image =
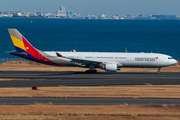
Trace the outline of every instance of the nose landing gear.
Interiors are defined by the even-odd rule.
[[[162,68],[158,68],[157,74],[160,74],[160,69]]]

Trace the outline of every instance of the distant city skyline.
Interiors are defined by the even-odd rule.
[[[129,13],[136,15],[140,14],[151,15],[153,14],[180,15],[180,9],[179,4],[180,6],[180,0],[50,0],[1,0],[0,9],[1,11],[16,10],[21,10],[23,11],[35,13],[42,10],[45,12],[52,12],[56,11],[60,9],[60,6],[65,6],[67,10],[71,10],[78,14],[85,15],[92,14],[96,15],[105,14],[107,10],[107,14],[131,14]]]

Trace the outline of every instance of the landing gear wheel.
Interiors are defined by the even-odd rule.
[[[92,64],[89,65],[89,70],[86,70],[85,73],[91,73],[92,74],[97,73],[97,70],[96,70],[94,65]]]
[[[85,73],[91,73],[92,74],[97,73],[97,70],[86,70]]]
[[[89,70],[86,70],[85,73],[89,73]]]
[[[162,68],[158,68],[158,70],[157,74],[160,74],[160,69]]]

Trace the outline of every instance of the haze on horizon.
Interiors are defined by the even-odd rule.
[[[157,14],[176,15],[180,15],[180,9],[179,4],[180,6],[180,0],[1,0],[0,9],[1,11],[16,10],[21,10],[25,12],[30,12],[34,13],[39,12],[41,9],[45,12],[55,12],[59,10],[60,6],[64,6],[67,10],[65,11],[70,10],[74,11],[74,13],[84,15],[93,14],[95,15],[106,14],[106,10],[108,15],[121,14],[130,14],[134,15],[143,14],[148,15]]]

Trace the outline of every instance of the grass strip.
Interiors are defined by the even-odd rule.
[[[66,86],[60,85],[57,87],[38,87],[38,90],[32,90],[32,87],[14,87],[0,88],[0,96],[1,98],[5,97],[8,98],[15,97],[36,98],[49,98],[47,97],[54,98],[109,98],[107,99],[116,98],[130,98],[134,99],[145,98],[180,98],[180,85],[151,85],[148,84],[144,85],[128,85],[108,86]]]

